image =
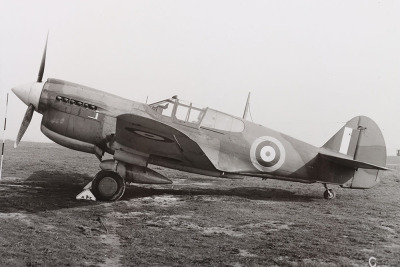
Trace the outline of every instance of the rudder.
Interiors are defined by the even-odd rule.
[[[328,150],[346,155],[352,160],[367,163],[378,166],[386,166],[386,148],[384,139],[380,129],[373,120],[365,116],[359,116],[352,119],[345,124],[322,148]],[[343,187],[356,188],[369,188],[375,185],[379,182],[378,174],[380,173],[379,169],[372,169],[356,168],[353,177],[341,186]]]

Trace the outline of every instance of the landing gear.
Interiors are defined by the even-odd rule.
[[[335,198],[336,194],[332,189],[327,189],[324,193],[324,198],[329,200]]]
[[[336,193],[333,191],[334,190],[329,188],[326,186],[328,185],[324,183],[324,185],[323,183],[324,187],[326,190],[324,193],[324,198],[330,200],[330,199],[334,199],[336,197]]]
[[[125,182],[123,178],[117,173],[112,171],[107,171],[101,170],[103,171],[98,172],[92,182],[92,188],[91,190],[96,199],[106,201],[115,201],[121,198],[125,191]]]

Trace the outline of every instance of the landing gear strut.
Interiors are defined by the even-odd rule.
[[[106,201],[115,201],[120,199],[124,193],[126,185],[124,180],[118,173],[111,171],[107,171],[101,170],[103,171],[98,172],[92,182],[92,192],[96,199]]]
[[[324,193],[324,198],[330,200],[330,199],[334,199],[336,197],[336,193],[333,190],[333,189],[328,188],[326,183],[323,184],[325,189],[326,189]]]

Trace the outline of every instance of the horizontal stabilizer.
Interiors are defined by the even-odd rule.
[[[322,147],[319,153],[321,156],[341,165],[356,168],[370,169],[383,170],[388,170],[388,168],[365,162],[356,160],[353,160],[351,156],[333,151],[330,150]]]

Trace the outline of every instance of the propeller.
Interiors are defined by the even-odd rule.
[[[48,38],[49,33],[47,33],[46,43],[45,46],[40,67],[38,75],[37,82],[41,83],[42,81],[44,71],[45,67],[46,55],[47,48]]]
[[[20,128],[16,139],[14,144],[14,148],[17,148],[18,144],[19,144],[31,121],[34,111],[34,106],[31,104],[29,104],[29,105],[24,116],[22,123]]]
[[[35,107],[38,108],[39,100],[41,91],[43,87],[42,79],[45,67],[46,55],[48,39],[49,33],[47,33],[46,43],[42,57],[41,63],[36,83],[21,86],[13,88],[12,91],[24,102],[28,105],[28,107],[25,114],[20,128],[16,139],[14,144],[14,148],[16,148],[20,142],[30,123],[32,119],[33,114],[35,110]]]

